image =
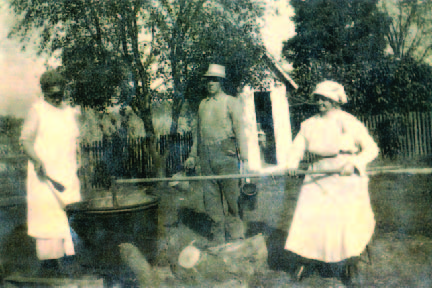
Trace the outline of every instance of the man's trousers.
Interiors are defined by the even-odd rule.
[[[225,228],[232,240],[244,238],[244,227],[239,215],[239,209],[238,202],[240,190],[238,179],[225,179],[223,180],[214,180],[204,181],[203,185],[204,199],[204,205],[207,213],[214,223],[211,230],[214,238],[218,241],[225,240]],[[238,159],[235,139],[229,138],[216,143],[208,144],[201,143],[200,148],[200,159],[201,173],[206,176],[217,175],[239,174],[239,161]],[[224,199],[226,200],[228,213],[226,216],[224,212]]]

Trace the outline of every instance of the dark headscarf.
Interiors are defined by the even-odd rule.
[[[63,88],[65,84],[65,80],[61,73],[58,71],[53,69],[45,72],[44,72],[40,78],[40,82],[41,88],[43,92],[47,91],[50,88],[54,86],[59,86]]]

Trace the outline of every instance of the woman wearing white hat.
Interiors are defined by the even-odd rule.
[[[339,173],[306,175],[302,185],[296,208],[287,239],[285,249],[299,255],[303,260],[310,259],[330,263],[344,264],[342,272],[341,276],[343,281],[351,281],[349,270],[354,270],[357,258],[365,249],[373,234],[375,225],[374,215],[371,208],[368,190],[368,178],[365,173],[366,165],[378,156],[379,149],[364,125],[352,115],[339,109],[341,105],[347,103],[347,98],[343,86],[336,82],[330,81],[325,81],[317,85],[313,94],[319,106],[319,113],[303,122],[290,150],[287,168],[296,169],[305,152],[308,151],[316,156],[309,169],[323,171],[327,170],[340,171]],[[305,264],[314,261],[300,261],[295,276],[299,281],[311,266]],[[290,174],[295,174],[294,170]]]

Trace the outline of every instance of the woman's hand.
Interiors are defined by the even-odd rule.
[[[353,164],[352,163],[349,163],[345,164],[342,168],[342,169],[340,173],[341,176],[349,176],[353,174],[354,172],[354,168],[355,168]]]
[[[295,177],[298,176],[297,169],[291,169],[293,168],[287,170],[287,175],[291,177]]]
[[[46,176],[46,170],[44,164],[40,161],[34,161],[34,168],[38,176],[41,177],[41,178]]]

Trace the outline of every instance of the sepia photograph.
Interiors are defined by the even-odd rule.
[[[163,287],[265,288],[286,287],[432,287],[432,0],[0,0],[0,287],[128,288]]]

